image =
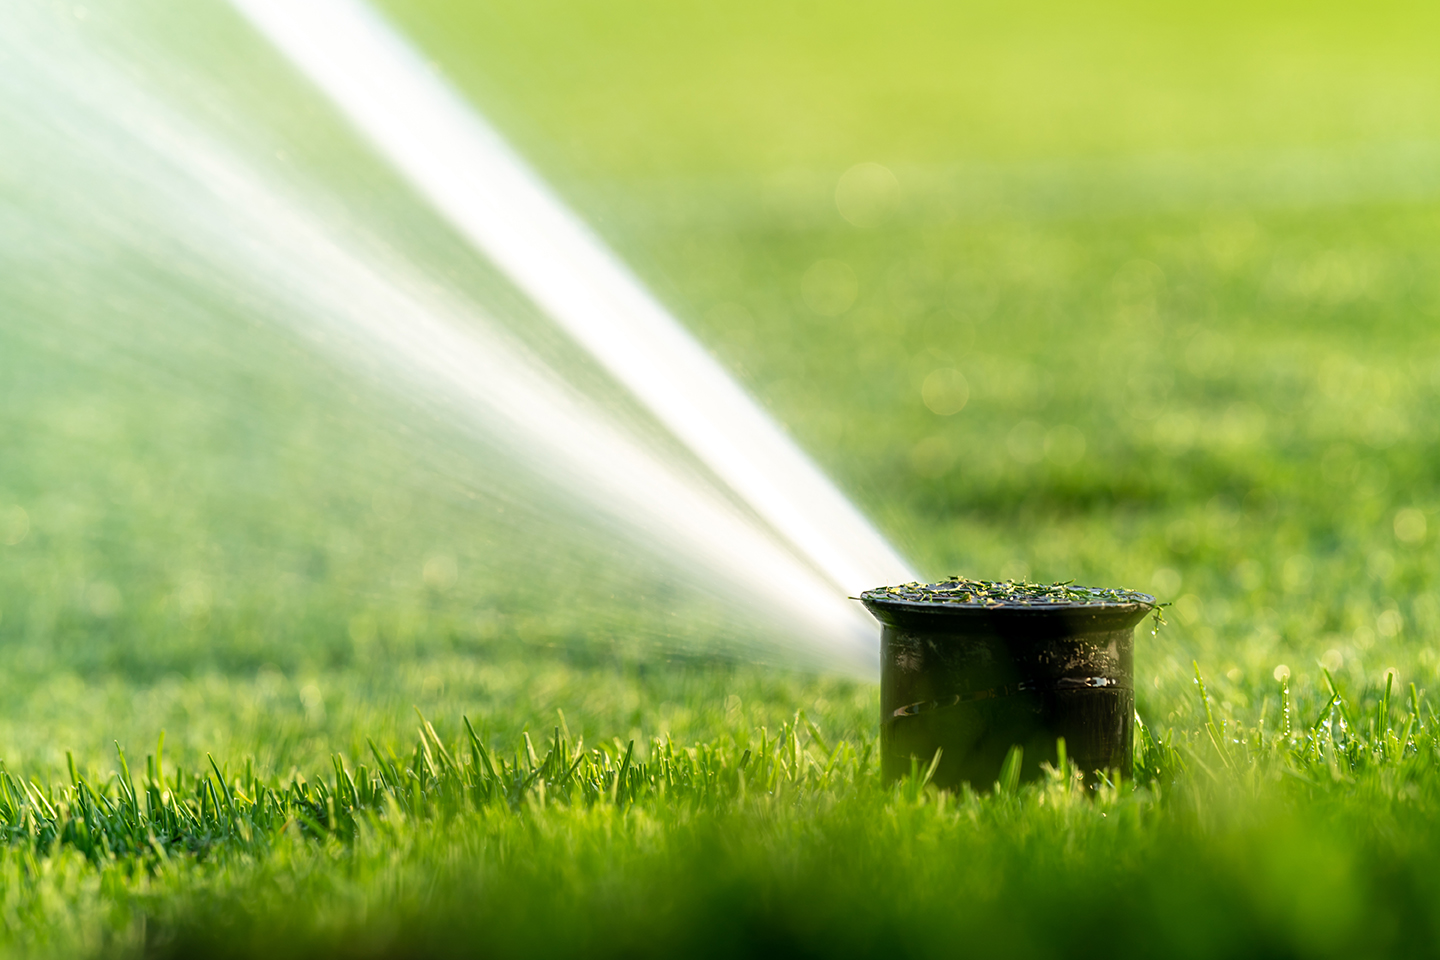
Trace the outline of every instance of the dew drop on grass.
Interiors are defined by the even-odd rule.
[[[1199,597],[1194,594],[1187,594],[1180,597],[1175,603],[1175,614],[1182,624],[1190,626],[1200,622],[1204,614],[1204,606]]]
[[[1308,556],[1301,554],[1290,556],[1285,562],[1282,569],[1282,583],[1285,590],[1291,593],[1300,593],[1305,591],[1311,584],[1314,574],[1314,565]]]
[[[1167,599],[1175,595],[1182,585],[1182,575],[1174,569],[1169,567],[1161,567],[1154,571],[1151,580],[1151,585],[1157,596],[1162,599]]]
[[[1405,544],[1420,544],[1425,538],[1427,530],[1427,523],[1424,513],[1414,508],[1405,508],[1396,513],[1393,522],[1393,528],[1396,538]]]
[[[936,369],[927,375],[921,386],[922,399],[928,409],[939,416],[950,416],[960,412],[967,405],[970,395],[969,385],[964,376],[957,370],[947,367]]]
[[[119,613],[123,604],[123,599],[119,590],[115,585],[107,581],[97,581],[86,588],[85,599],[86,605],[90,613],[98,619],[107,619]]]
[[[1366,564],[1368,575],[1376,580],[1381,581],[1388,579],[1395,569],[1395,560],[1393,554],[1384,550],[1377,550],[1368,556]]]
[[[312,682],[303,685],[299,691],[299,697],[307,719],[313,722],[318,722],[323,720],[325,716],[324,698],[320,687]]]
[[[841,216],[857,227],[870,228],[878,226],[891,217],[899,206],[901,190],[899,183],[893,172],[883,165],[872,162],[863,162],[850,167],[838,180],[835,192],[835,205]]]
[[[458,580],[458,568],[455,558],[447,554],[433,555],[425,561],[422,571],[423,579],[427,587],[442,593],[451,589]]]

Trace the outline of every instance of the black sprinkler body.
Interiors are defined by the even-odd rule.
[[[943,788],[966,782],[979,791],[995,783],[1012,745],[1022,748],[1021,780],[1038,776],[1042,762],[1057,761],[1057,739],[1064,738],[1068,759],[1082,772],[1117,771],[1122,778],[1131,776],[1134,703],[1133,672],[1133,629],[1156,605],[1152,596],[1132,591],[961,580],[957,578],[936,584],[881,588],[864,592],[860,599],[883,626],[881,653],[881,767],[887,782],[909,774],[913,757],[923,771],[942,750],[932,781]]]

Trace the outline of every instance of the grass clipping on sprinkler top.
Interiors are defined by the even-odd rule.
[[[895,600],[906,602],[987,607],[1015,606],[1155,604],[1155,597],[1134,590],[1077,586],[1069,582],[1043,584],[1012,580],[998,581],[974,580],[958,576],[953,576],[945,580],[928,584],[915,582],[865,591],[861,596],[862,600],[876,601]]]

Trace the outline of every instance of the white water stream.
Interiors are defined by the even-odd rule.
[[[843,592],[856,593],[875,585],[915,579],[905,563],[852,505],[623,265],[505,143],[492,128],[374,13],[355,0],[231,0],[330,97],[369,140],[466,237],[583,346],[689,448]]]
[[[269,321],[286,323],[359,369],[382,369],[389,385],[430,404],[538,480],[601,513],[714,589],[744,602],[751,619],[768,620],[809,655],[838,668],[869,674],[876,661],[874,624],[846,594],[881,583],[912,579],[904,563],[846,500],[624,267],[463,102],[366,8],[337,0],[234,1],[342,107],[343,111],[452,224],[581,344],[751,509],[742,510],[700,473],[645,440],[514,341],[472,299],[437,287],[396,253],[362,241],[203,122],[195,122],[109,57],[88,55],[83,33],[52,29],[53,12],[40,6],[0,16],[0,108],[11,128],[2,148],[24,201],[0,219],[0,257],[18,271],[41,243],[64,246],[62,208],[83,209],[86,233],[109,233],[108,242],[149,250],[170,244],[212,288],[254,291]]]

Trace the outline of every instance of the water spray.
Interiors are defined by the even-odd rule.
[[[433,283],[396,253],[315,208],[306,198],[164,103],[76,37],[49,24],[45,10],[4,13],[22,29],[0,36],[0,57],[9,57],[0,85],[0,113],[18,133],[5,144],[33,175],[32,192],[58,184],[56,205],[70,200],[77,181],[104,216],[87,218],[85,235],[131,249],[161,248],[164,259],[230,296],[243,290],[260,323],[278,323],[383,386],[419,403],[481,450],[493,451],[526,482],[556,488],[587,511],[610,540],[626,536],[659,554],[675,575],[735,604],[741,600],[753,634],[788,644],[808,662],[869,678],[877,666],[875,626],[820,568],[701,472],[633,430],[504,333],[502,325],[459,293]],[[58,207],[39,204],[40,211],[0,219],[0,257],[10,255],[15,237],[48,235]],[[66,159],[63,167],[45,159],[47,151]]]
[[[909,567],[844,496],[666,310],[606,245],[565,205],[485,120],[373,11],[356,0],[230,0],[233,4],[336,104],[355,127],[467,239],[580,344],[844,596],[874,584],[914,578]]]

